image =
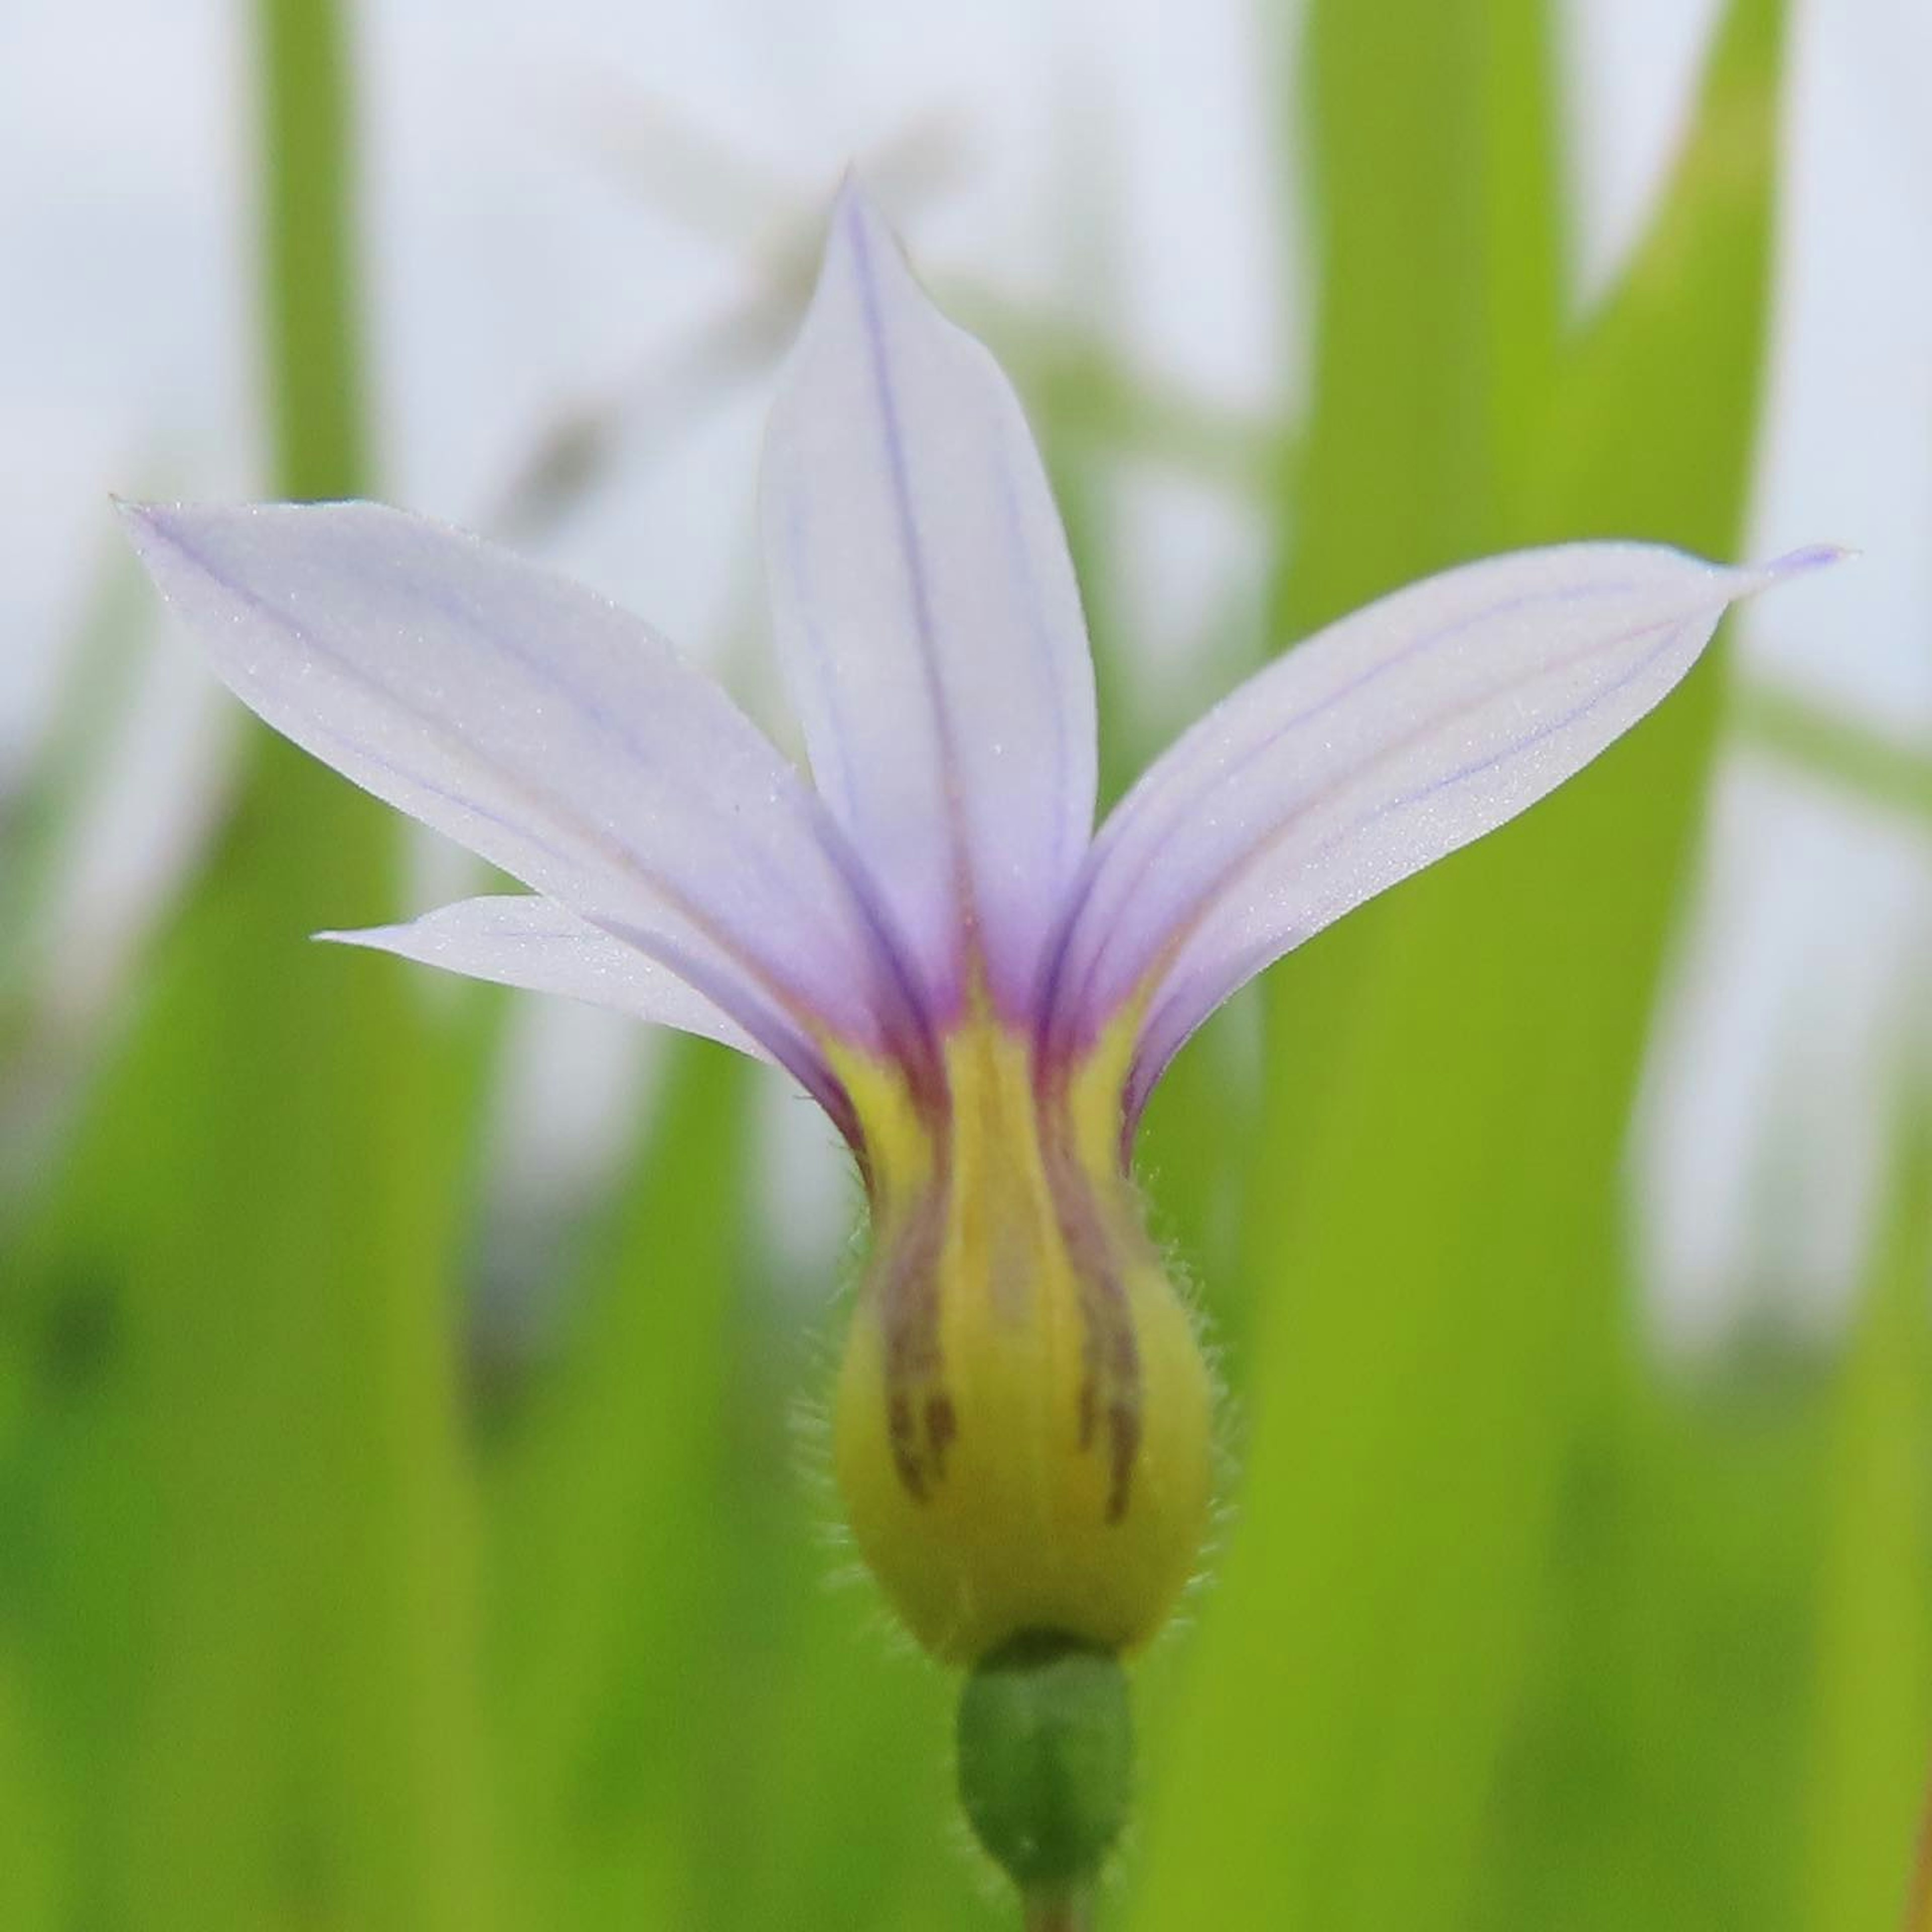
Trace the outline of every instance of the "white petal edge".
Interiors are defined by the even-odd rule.
[[[475,898],[444,906],[406,922],[358,930],[319,932],[316,939],[377,951],[496,984],[572,998],[719,1042],[754,1058],[770,1060],[770,1053],[729,1015],[664,966],[540,895],[499,895]]]
[[[1041,953],[1092,833],[1096,760],[1094,675],[1077,587],[1045,471],[1012,387],[983,346],[946,320],[917,285],[890,229],[850,183],[835,208],[822,274],[770,418],[761,493],[761,523],[776,635],[820,792],[878,882],[938,1010],[955,1007],[976,952],[997,1006],[1017,1015],[1034,992]]]
[[[641,622],[585,590],[460,532],[379,505],[340,504],[221,508],[123,506],[138,550],[165,598],[236,694],[266,722],[364,788],[448,836],[621,940],[670,965],[818,1091],[820,1028],[873,1047],[884,1042],[892,995],[891,963],[850,862],[805,782],[714,683]]]
[[[1214,1008],[1264,967],[1366,899],[1509,820],[1576,773],[1659,702],[1694,664],[1732,602],[1844,555],[1820,547],[1756,568],[1728,569],[1660,545],[1595,542],[1516,553],[1462,566],[1395,593],[1334,624],[1284,656],[1215,706],[1152,766],[1101,830],[1054,959],[1046,1028],[1064,1045],[1088,1040],[1132,1000],[1142,1003],[1138,1047],[1127,1099],[1129,1127],[1173,1054]]]

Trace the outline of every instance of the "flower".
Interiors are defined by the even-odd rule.
[[[877,214],[848,188],[770,424],[761,516],[776,635],[810,753],[810,784],[712,683],[643,624],[585,591],[473,538],[367,504],[130,508],[133,536],[154,580],[236,694],[267,722],[368,790],[467,846],[532,889],[450,905],[406,925],[328,936],[495,981],[578,996],[776,1060],[816,1097],[854,1150],[867,1184],[874,1238],[838,1382],[835,1462],[859,1544],[913,1630],[939,1656],[970,1663],[1031,1632],[1126,1650],[1157,1630],[1196,1560],[1210,1499],[1211,1390],[1190,1318],[1145,1232],[1129,1164],[1136,1123],[1162,1070],[1210,1011],[1269,963],[1369,897],[1510,818],[1580,769],[1656,704],[1693,664],[1729,603],[1831,554],[1737,571],[1646,544],[1573,544],[1475,562],[1384,598],[1288,653],[1217,704],[1154,765],[1095,835],[1095,696],[1078,591],[1046,479],[1016,398],[991,356],[929,304]]]

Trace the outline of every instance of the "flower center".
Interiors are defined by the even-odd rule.
[[[875,1245],[847,1347],[836,1406],[835,1461],[853,1528],[867,1560],[916,1635],[942,1658],[970,1662],[1022,1630],[1052,1630],[1111,1648],[1132,1648],[1158,1629],[1193,1564],[1205,1523],[1210,1483],[1211,1390],[1188,1317],[1144,1232],[1139,1201],[1116,1160],[1125,1032],[1059,1083],[1042,1083],[1028,1042],[988,1018],[972,1018],[946,1041],[945,1106],[921,1109],[896,1072],[877,1063],[841,1066],[866,1134]]]

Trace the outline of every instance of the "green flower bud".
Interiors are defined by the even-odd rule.
[[[1089,1887],[1122,1833],[1131,1800],[1133,1741],[1125,1672],[1115,1656],[1060,1636],[1032,1633],[1016,1640],[980,1663],[964,1682],[958,1718],[958,1784],[962,1805],[982,1846],[1030,1900],[1076,1895]]]

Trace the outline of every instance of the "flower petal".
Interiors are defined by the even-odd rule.
[[[1660,700],[1694,664],[1731,601],[1837,554],[1808,551],[1760,570],[1726,569],[1658,545],[1586,543],[1519,553],[1462,566],[1397,592],[1333,626],[1276,662],[1215,707],[1151,768],[1102,829],[1056,956],[1048,1028],[1064,1046],[1089,1039],[1131,1000],[1144,1001],[1129,1119],[1180,1045],[1217,1004],[1264,967],[1368,898],[1504,822],[1573,775]]]
[[[836,208],[822,274],[770,422],[760,507],[776,628],[820,790],[877,878],[938,1009],[950,1012],[963,992],[976,942],[996,1002],[1011,1015],[1028,1006],[1045,940],[1090,838],[1096,782],[1092,666],[1074,576],[1043,469],[1013,390],[984,347],[943,318],[918,287],[888,229],[850,186]]]
[[[855,881],[858,870],[802,778],[716,686],[641,623],[588,592],[478,540],[394,509],[350,504],[130,509],[134,540],[152,575],[236,694],[271,724],[371,792],[457,840],[625,943],[669,964],[796,1072],[797,1046],[824,1028],[869,1047],[883,1045],[896,1012],[890,953]]]
[[[668,968],[540,895],[501,895],[475,898],[440,908],[404,924],[316,934],[319,939],[374,950],[497,984],[571,997],[723,1042],[755,1058],[770,1059],[771,1054],[729,1015]]]

